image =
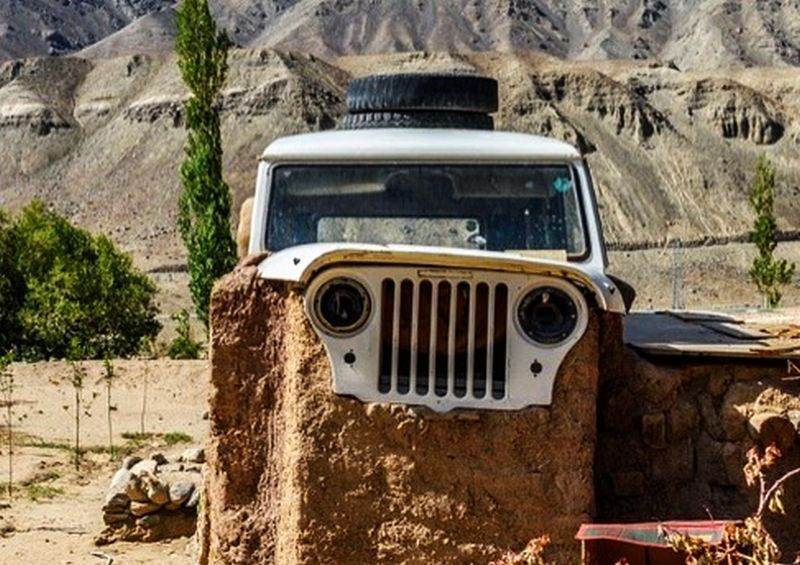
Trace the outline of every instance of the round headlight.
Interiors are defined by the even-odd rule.
[[[342,334],[352,333],[362,328],[368,319],[371,307],[369,294],[361,283],[349,278],[336,278],[324,283],[318,290],[314,298],[314,305],[316,317],[326,330],[333,333]]]
[[[519,304],[517,315],[520,328],[533,341],[544,344],[557,344],[567,339],[575,329],[578,323],[578,305],[567,293],[560,289],[553,287],[541,287],[533,290],[526,295]]]

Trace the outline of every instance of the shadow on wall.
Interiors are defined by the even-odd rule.
[[[785,455],[769,475],[778,477],[788,470],[800,466],[800,448],[797,437],[797,426],[800,421],[800,381],[787,379],[787,361],[716,362],[691,358],[672,359],[646,358],[627,348],[605,360],[605,370],[601,370],[596,471],[598,521],[609,522],[742,518],[754,512],[758,502],[757,493],[746,486],[743,471],[747,451],[753,446],[776,443]],[[785,557],[800,552],[800,480],[791,479],[786,485],[784,500],[786,516],[771,515],[765,522]]]

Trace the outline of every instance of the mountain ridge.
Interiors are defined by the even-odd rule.
[[[543,52],[566,60],[629,59],[654,59],[670,61],[683,70],[736,66],[796,66],[800,64],[800,0],[781,2],[748,2],[729,0],[655,0],[611,2],[599,0],[398,0],[386,3],[373,0],[214,0],[210,5],[220,27],[226,29],[238,46],[249,48],[273,48],[311,53],[326,58],[364,54],[427,51],[472,52]],[[0,0],[0,59],[75,53],[88,57],[107,57],[138,53],[171,50],[175,24],[167,19],[176,6],[172,0],[98,0],[90,10],[74,0]]]

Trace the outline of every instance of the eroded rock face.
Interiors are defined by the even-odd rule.
[[[722,137],[746,140],[761,145],[773,144],[781,139],[785,131],[785,119],[775,103],[764,95],[742,85],[731,81],[717,80],[700,80],[689,93],[688,111],[692,113],[697,112],[700,120],[706,120]]]
[[[218,284],[212,303],[211,431],[201,526],[203,563],[374,563],[421,562],[454,563],[487,561],[507,549],[521,549],[530,538],[545,532],[553,536],[557,562],[575,562],[578,550],[573,538],[580,523],[591,520],[594,502],[592,473],[595,436],[595,403],[599,344],[598,317],[592,317],[588,331],[563,364],[556,381],[552,408],[537,407],[517,412],[466,411],[441,415],[397,405],[369,404],[333,394],[328,361],[320,341],[307,322],[300,295],[257,278],[255,268],[241,268]]]
[[[625,86],[596,71],[545,73],[535,77],[538,97],[542,99],[569,105],[588,113],[610,125],[617,134],[626,134],[640,141],[644,141],[670,127],[669,122],[663,114],[648,104],[644,98]]]

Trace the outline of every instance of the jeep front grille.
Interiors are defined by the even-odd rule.
[[[380,293],[380,331],[378,392],[388,395],[416,395],[430,398],[485,399],[502,400],[507,394],[507,332],[509,307],[509,294],[507,285],[503,283],[463,280],[423,279],[419,280],[386,278],[382,281]]]

